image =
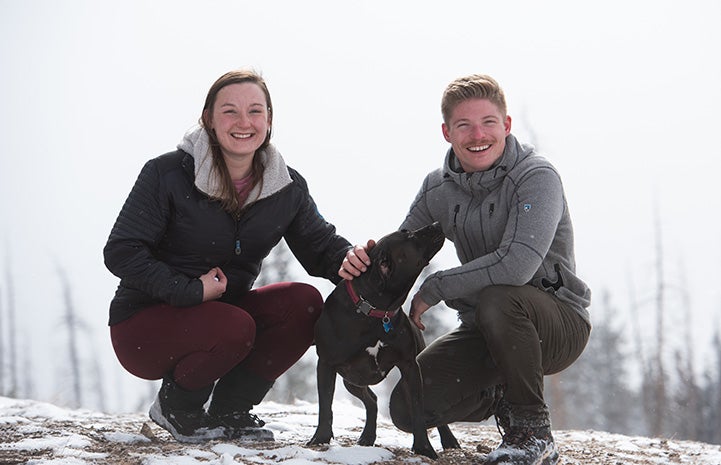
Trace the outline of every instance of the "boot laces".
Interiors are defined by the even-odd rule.
[[[532,439],[540,439],[533,428],[510,428],[510,431],[506,432],[503,436],[502,442],[509,446],[520,446],[527,443]]]
[[[252,413],[248,412],[245,415],[249,421],[250,422],[251,422],[256,426],[261,427],[265,425],[265,422],[256,415]]]
[[[235,412],[230,414],[222,415],[219,417],[220,421],[228,426],[244,428],[249,427],[254,427],[259,428],[264,426],[265,422],[256,415],[249,412]]]

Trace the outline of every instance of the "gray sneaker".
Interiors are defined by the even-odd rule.
[[[211,425],[207,414],[204,410],[190,411],[186,411],[169,408],[162,400],[162,396],[159,395],[151,407],[149,413],[149,417],[157,424],[169,432],[177,441],[185,443],[200,443],[215,439],[225,438],[225,430],[220,427]]]

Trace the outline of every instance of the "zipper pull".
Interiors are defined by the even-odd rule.
[[[240,240],[238,239],[236,239],[235,244],[235,253],[236,255],[240,255],[241,253]]]
[[[489,216],[492,216],[494,212],[495,204],[493,203],[491,203],[489,207]]]
[[[456,222],[458,214],[460,209],[460,205],[458,204],[457,204],[454,209],[453,226],[455,229],[456,227]]]

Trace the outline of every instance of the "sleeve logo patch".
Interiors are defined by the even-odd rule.
[[[527,212],[531,210],[532,205],[527,203],[528,204],[524,204],[523,207],[524,212]]]

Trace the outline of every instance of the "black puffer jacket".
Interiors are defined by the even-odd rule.
[[[203,286],[198,277],[218,265],[228,277],[227,289],[221,300],[231,303],[251,288],[260,271],[262,261],[283,237],[294,254],[309,274],[326,278],[336,283],[340,280],[337,271],[350,244],[336,233],[334,226],[325,221],[319,213],[302,176],[281,162],[287,182],[279,190],[248,205],[239,220],[222,210],[218,203],[197,188],[194,157],[181,149],[161,156],[146,163],[122,209],[104,249],[105,264],[110,271],[122,279],[110,307],[110,325],[120,322],[146,306],[162,302],[177,306],[190,306],[202,303]]]

